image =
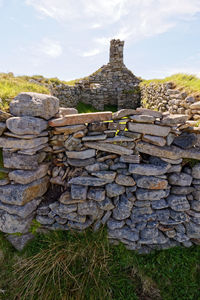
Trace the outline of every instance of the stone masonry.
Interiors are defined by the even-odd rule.
[[[163,113],[142,108],[132,109],[123,109],[115,113],[105,112],[82,114],[76,114],[76,110],[59,108],[59,101],[55,97],[33,93],[21,93],[10,104],[10,114],[0,112],[0,147],[3,151],[4,172],[8,175],[0,183],[0,230],[5,233],[8,239],[17,249],[21,250],[26,242],[34,236],[29,231],[34,218],[42,225],[40,229],[51,230],[83,230],[91,226],[96,231],[101,226],[106,226],[110,242],[114,243],[123,242],[128,249],[136,250],[140,253],[148,253],[154,249],[164,249],[180,245],[187,247],[200,243],[200,127],[189,121],[187,115]]]
[[[173,114],[186,114],[189,119],[196,120],[200,120],[200,110],[199,112],[200,104],[200,98],[198,94],[194,95],[189,94],[183,90],[177,88],[173,82],[160,83],[153,82],[149,84],[141,84],[141,106],[151,109],[156,110],[163,112],[169,112]]]
[[[125,67],[123,60],[123,50],[124,42],[119,40],[111,40],[110,45],[110,54],[109,63],[105,65],[88,77],[76,83],[74,87],[63,84],[52,87],[51,91],[53,95],[59,98],[60,102],[63,107],[76,107],[80,101],[87,104],[90,104],[98,110],[104,110],[104,105],[111,105],[115,106],[119,109],[128,108],[135,108],[140,106],[140,93],[139,84],[140,80],[134,76],[132,72]]]

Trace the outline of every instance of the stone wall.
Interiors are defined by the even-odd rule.
[[[51,230],[82,230],[91,227],[95,230],[104,225],[107,227],[109,240],[114,243],[123,242],[128,249],[136,250],[142,253],[147,253],[154,249],[163,249],[181,245],[188,247],[200,242],[200,127],[193,127],[193,122],[187,121],[188,117],[184,115],[172,115],[140,108],[136,110],[130,109],[121,110],[113,114],[109,112],[86,114],[73,114],[73,110],[59,110],[58,98],[32,93],[22,93],[11,102],[10,114],[0,113],[0,146],[3,150],[4,168],[8,175],[6,179],[0,181],[0,230],[7,234],[7,238],[19,249],[33,236],[29,233],[32,222],[35,218],[41,225],[40,229]],[[21,237],[12,234],[22,233]]]
[[[173,114],[184,114],[188,115],[189,119],[198,120],[200,119],[200,112],[199,114],[200,106],[200,99],[199,95],[191,95],[182,90],[177,88],[173,82],[161,83],[153,82],[149,84],[141,84],[141,106],[151,109],[156,110],[163,112],[169,112]]]
[[[123,62],[123,50],[124,42],[119,40],[111,40],[110,47],[110,56],[109,63],[105,65],[88,77],[76,83],[75,87],[62,84],[52,86],[51,91],[53,95],[59,98],[63,107],[76,107],[79,101],[88,104],[90,104],[98,110],[104,110],[105,105],[115,105],[118,109],[129,108],[135,108],[140,106],[140,95],[139,84],[140,80],[136,77],[135,77],[131,71],[127,69]]]

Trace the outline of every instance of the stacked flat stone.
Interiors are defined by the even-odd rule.
[[[188,115],[189,119],[198,120],[200,119],[200,100],[198,95],[191,95],[175,87],[175,86],[172,82],[164,83],[153,83],[147,84],[141,86],[141,102],[142,106],[151,109],[155,109],[161,112],[169,112],[172,114],[184,114]]]
[[[186,159],[193,159],[200,160],[200,149],[198,143],[200,132],[200,128],[189,126],[187,122],[188,117],[184,115],[171,115],[140,108],[136,110],[128,109],[119,111],[113,114],[110,112],[72,115],[50,120],[49,125],[52,129],[50,143],[53,155],[51,173],[51,182],[54,187],[59,186],[60,190],[58,197],[49,203],[43,202],[38,206],[36,220],[46,228],[54,230],[58,229],[67,230],[71,229],[82,230],[92,225],[95,231],[102,225],[107,225],[109,238],[112,243],[123,242],[128,249],[133,249],[145,254],[154,249],[164,249],[179,245],[188,247],[200,241],[200,200],[199,196],[200,184],[200,164],[198,163],[192,168],[186,165]]]
[[[32,221],[35,215],[36,208],[42,202],[42,197],[47,191],[49,184],[49,176],[47,176],[49,165],[46,161],[48,149],[48,120],[56,115],[59,109],[59,100],[51,96],[33,93],[20,93],[10,104],[10,114],[1,112],[0,117],[4,122],[0,123],[2,127],[0,141],[0,149],[2,147],[4,170],[7,174],[7,178],[0,181],[0,230],[8,234],[19,233],[28,233]],[[8,238],[12,241],[12,235]],[[28,235],[24,240],[27,240]]]
[[[129,70],[125,67],[123,60],[123,50],[124,42],[119,40],[111,40],[110,47],[110,56],[109,63],[103,66],[97,71],[83,80],[78,81],[74,86],[70,86],[63,84],[56,85],[56,83],[52,85],[51,90],[52,94],[60,99],[61,105],[65,107],[76,107],[79,101],[89,104],[99,110],[104,110],[105,105],[113,105],[119,108],[117,109],[132,108],[140,107],[140,93],[139,84],[140,80]]]

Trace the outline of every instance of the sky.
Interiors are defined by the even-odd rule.
[[[0,72],[12,72],[16,75],[34,75],[38,74],[48,77],[57,77],[63,80],[70,80],[87,76],[109,61],[109,43],[112,38],[118,38],[125,41],[124,52],[124,61],[126,65],[135,75],[145,79],[162,78],[180,72],[195,74],[200,77],[200,0],[67,0],[0,0]]]

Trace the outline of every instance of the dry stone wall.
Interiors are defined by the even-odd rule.
[[[83,230],[91,226],[96,231],[101,226],[107,226],[108,236],[112,243],[123,242],[128,249],[136,250],[142,253],[147,253],[154,249],[163,249],[181,245],[187,247],[200,243],[200,127],[193,127],[191,122],[186,115],[172,115],[142,108],[121,110],[115,113],[107,112],[84,114],[78,114],[70,109],[59,109],[58,99],[54,97],[32,93],[22,93],[11,103],[10,114],[0,113],[1,129],[0,146],[3,150],[4,171],[8,176],[0,182],[0,230],[5,233],[12,244],[20,250],[29,239],[34,238],[30,232],[31,224],[35,218],[41,225],[40,229],[53,230]],[[21,237],[12,233],[22,233]]]
[[[182,90],[176,88],[174,82],[160,83],[155,83],[153,82],[149,84],[142,84],[140,88],[141,88],[141,105],[146,108],[157,110],[161,112],[169,112],[172,114],[186,114],[190,119],[195,120],[200,120],[200,100],[199,95],[191,95]]]

